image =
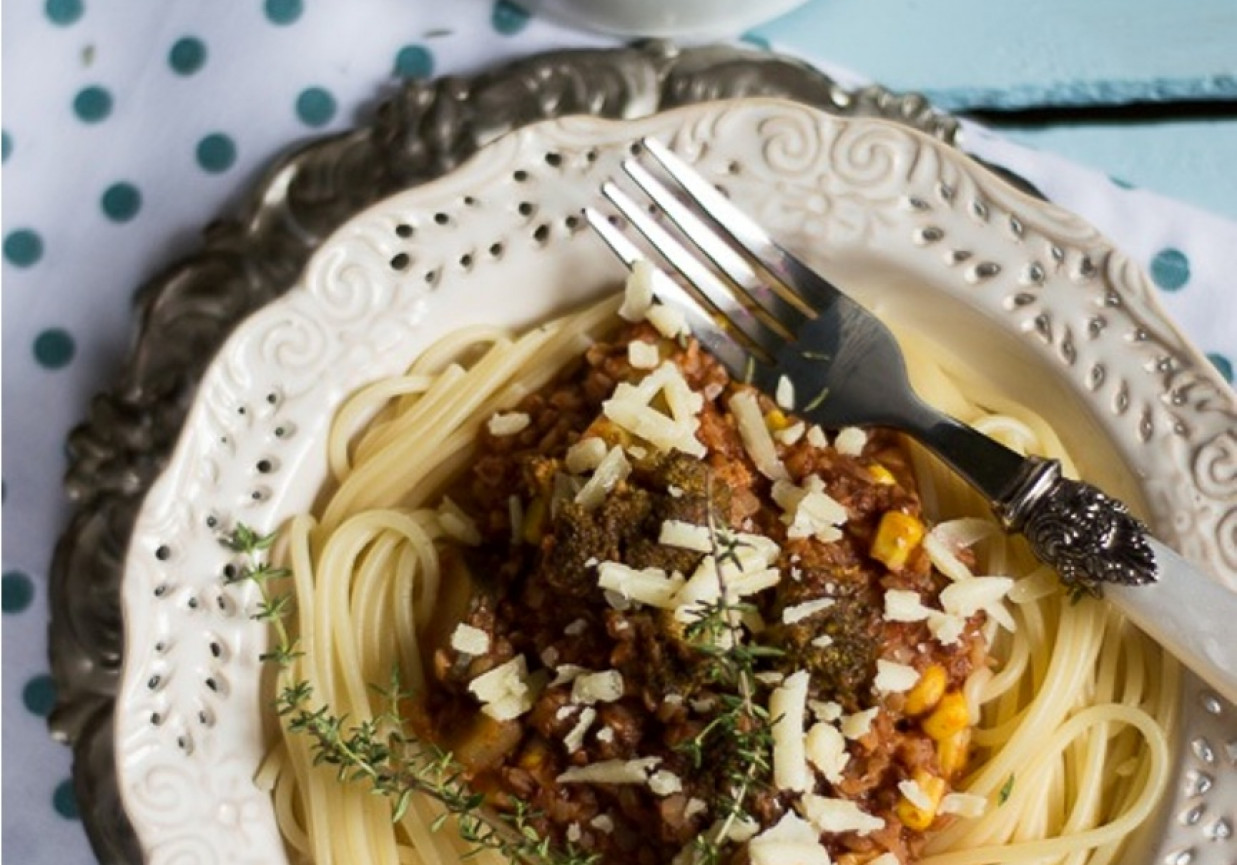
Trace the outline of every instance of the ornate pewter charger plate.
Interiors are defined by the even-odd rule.
[[[108,717],[120,653],[115,615],[62,614],[54,650],[67,695],[53,724],[78,744],[79,784],[95,794],[88,822],[102,859],[135,858],[132,835],[111,829],[107,819],[131,819],[150,862],[277,862],[284,858],[268,802],[250,781],[261,752],[256,663],[265,635],[248,617],[252,597],[223,581],[228,556],[217,540],[219,527],[240,519],[265,530],[309,503],[325,473],[321,439],[332,407],[351,388],[402,367],[442,330],[472,321],[523,326],[616,284],[620,274],[575,216],[633,139],[652,133],[669,141],[793,248],[889,317],[963,349],[960,360],[983,364],[995,385],[1044,409],[1095,481],[1140,507],[1159,533],[1235,586],[1234,398],[1158,310],[1143,274],[1081,220],[1016,192],[950,148],[897,124],[838,119],[796,103],[759,101],[706,105],[616,125],[581,117],[522,129],[502,139],[459,172],[377,203],[322,242],[333,225],[390,189],[440,173],[459,153],[413,172],[367,163],[376,129],[391,134],[409,121],[388,115],[451,101],[441,92],[413,89],[391,103],[374,128],[307,151],[278,167],[262,188],[287,190],[286,208],[257,208],[250,223],[222,227],[192,268],[175,270],[153,287],[144,312],[171,325],[176,341],[143,340],[128,376],[75,438],[75,490],[85,505],[57,554],[58,589],[67,593],[74,573],[119,567],[140,494],[165,456],[197,382],[201,359],[245,311],[262,307],[233,333],[202,378],[168,469],[146,496],[132,533],[123,586],[125,675],[115,714],[115,768],[123,800],[109,795]],[[1208,698],[1190,681],[1183,696],[1187,724],[1172,795],[1134,854],[1216,865],[1232,858],[1227,836],[1234,805],[1234,710]],[[776,67],[837,114],[858,104],[815,77]],[[872,91],[867,106],[886,104],[948,138],[953,127],[909,103]],[[616,70],[669,69],[669,57],[637,48]],[[85,651],[93,627],[115,655]],[[351,171],[370,181],[367,194],[345,192]],[[638,88],[619,76],[613,108]],[[304,254],[319,248],[298,281],[294,277]],[[279,301],[265,302],[295,280],[297,286]],[[708,69],[726,71],[715,53]]]

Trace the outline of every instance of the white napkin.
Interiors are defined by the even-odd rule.
[[[52,701],[46,653],[46,583],[51,551],[69,513],[61,491],[65,435],[86,413],[90,396],[111,383],[133,333],[131,300],[136,287],[196,244],[201,227],[235,201],[273,156],[295,141],[348,127],[404,75],[468,74],[515,56],[568,46],[609,45],[613,42],[531,19],[506,1],[438,2],[431,0],[351,0],[347,4],[276,0],[225,4],[170,0],[157,6],[49,0],[5,5],[3,36],[4,97],[3,318],[3,572],[3,841],[7,861],[46,865],[93,861],[74,811],[68,750],[49,740],[44,717]],[[1237,358],[1237,301],[1229,284],[1237,265],[1237,224],[1146,193],[1119,188],[1102,176],[969,127],[965,135],[972,150],[1025,176],[1058,202],[1089,218],[1160,278],[1166,305],[1196,342],[1225,367]]]

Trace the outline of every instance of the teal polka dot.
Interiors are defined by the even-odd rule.
[[[34,583],[28,575],[20,571],[8,571],[3,574],[0,583],[0,608],[5,613],[19,613],[28,608],[33,599],[34,593]]]
[[[33,714],[44,717],[50,714],[56,703],[56,689],[54,679],[49,675],[43,674],[31,678],[23,688],[22,696],[24,705]]]
[[[395,74],[401,77],[409,79],[419,79],[432,77],[434,62],[432,53],[426,48],[420,45],[411,44],[402,47],[396,55],[395,64]]]
[[[4,257],[11,263],[19,267],[30,267],[41,259],[43,252],[43,241],[39,234],[33,230],[24,228],[12,231],[4,238],[3,249]]]
[[[41,332],[35,339],[33,346],[33,353],[36,360],[43,368],[50,370],[61,369],[70,363],[76,351],[75,342],[71,334],[60,328],[50,328]]]
[[[196,150],[196,157],[198,165],[205,171],[212,173],[221,173],[227,170],[234,164],[236,157],[236,145],[230,137],[221,133],[215,133],[203,137],[198,143]]]
[[[1151,261],[1150,270],[1152,279],[1157,286],[1166,291],[1176,291],[1185,286],[1190,277],[1190,270],[1189,261],[1185,254],[1175,248],[1166,248],[1155,255]]]
[[[168,62],[173,71],[180,75],[185,76],[191,75],[201,69],[206,60],[207,52],[205,43],[196,37],[186,36],[175,42],[169,52]]]
[[[54,24],[62,26],[67,26],[77,21],[82,15],[84,11],[83,3],[79,0],[46,0],[45,7],[45,12],[49,20]]]
[[[82,121],[88,123],[100,122],[109,116],[113,107],[113,100],[111,94],[104,88],[96,85],[92,85],[82,89],[75,97],[73,103],[73,109],[77,117]]]
[[[53,793],[52,802],[55,811],[62,817],[73,820],[79,819],[79,810],[71,779],[67,779],[58,784]]]
[[[133,184],[121,181],[108,187],[101,197],[100,204],[103,212],[107,218],[114,222],[121,223],[129,221],[137,214],[141,207],[142,200],[140,192]]]
[[[744,34],[740,38],[741,41],[753,47],[763,51],[771,51],[771,45],[768,39],[754,32],[749,32]]]
[[[295,106],[298,118],[304,123],[312,127],[318,127],[326,125],[334,117],[336,110],[336,101],[330,92],[320,87],[308,87],[298,95]]]
[[[1123,189],[1135,189],[1134,184],[1123,178],[1113,176],[1109,178],[1113,184]]]
[[[1218,353],[1208,353],[1207,357],[1228,383],[1232,384],[1234,380],[1233,375],[1233,366],[1230,359]]]
[[[491,16],[491,22],[494,29],[499,33],[505,35],[514,35],[524,29],[529,21],[530,15],[526,10],[510,0],[495,0]]]
[[[293,23],[300,18],[303,12],[303,5],[302,0],[265,0],[264,9],[266,17],[271,23],[279,25],[287,25]]]
[[[0,135],[0,161],[7,161],[13,150],[13,141],[6,129]]]

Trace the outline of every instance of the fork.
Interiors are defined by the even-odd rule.
[[[910,387],[903,355],[892,333],[877,317],[777,243],[761,227],[661,142],[647,137],[640,147],[676,192],[636,157],[624,160],[622,169],[655,207],[640,204],[612,180],[603,183],[601,192],[680,278],[660,269],[621,228],[593,207],[583,209],[590,226],[629,269],[648,261],[654,295],[683,313],[694,337],[736,377],[771,395],[793,391],[797,414],[824,427],[883,426],[901,430],[928,448],[986,498],[1005,530],[1023,534],[1037,558],[1056,567],[1066,586],[1098,595],[1105,587],[1110,601],[1228,699],[1237,704],[1237,644],[1226,631],[1237,618],[1237,594],[1229,592],[1154,538],[1123,504],[1091,485],[1063,477],[1058,461],[1020,454],[923,402]]]

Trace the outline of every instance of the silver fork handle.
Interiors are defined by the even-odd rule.
[[[1092,485],[1062,477],[1059,462],[1034,456],[1024,457],[986,435],[921,403],[895,420],[895,424],[930,449],[987,499],[1006,530],[1023,534],[1040,560],[1055,566],[1066,584],[1096,593],[1102,584],[1142,585],[1156,580],[1155,558],[1148,543],[1148,529],[1122,503],[1105,495]]]
[[[899,423],[986,497],[1006,529],[1024,534],[1037,558],[1056,567],[1066,585],[1098,595],[1103,587],[1106,599],[1229,701],[1237,705],[1237,600],[1237,596],[1153,537],[1124,505],[1091,485],[1063,477],[1058,462],[1035,457],[1023,457],[985,435],[924,405]]]

